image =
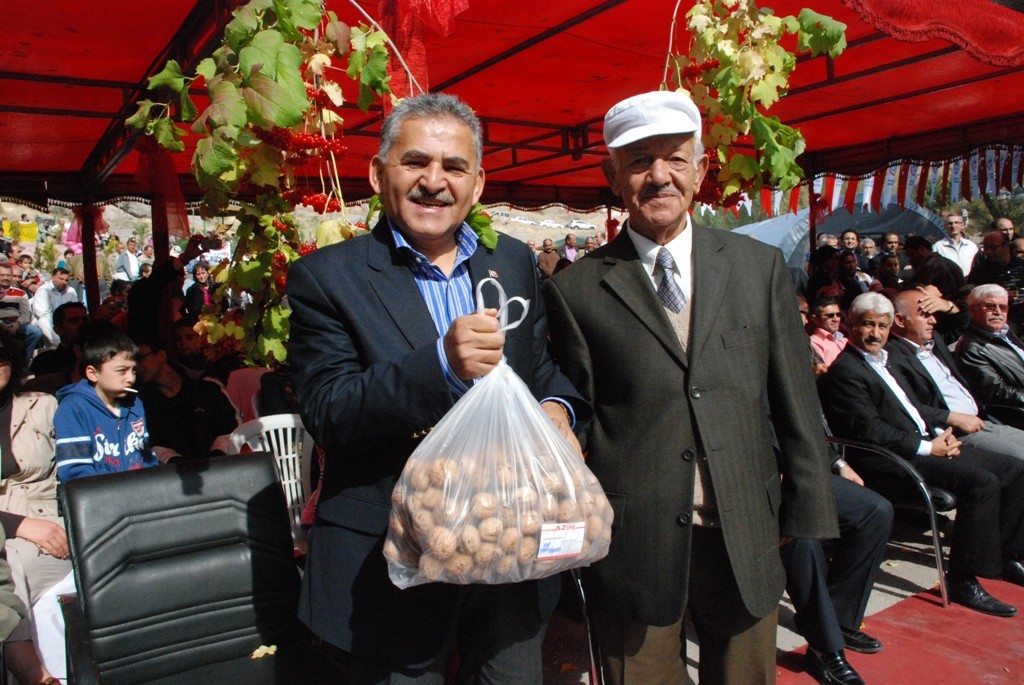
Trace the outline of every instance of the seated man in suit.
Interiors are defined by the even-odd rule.
[[[806,658],[808,671],[822,683],[844,685],[863,685],[864,681],[846,659],[843,648],[862,653],[876,653],[882,648],[882,642],[860,630],[869,597],[890,535],[894,512],[890,503],[872,490],[865,488],[859,475],[841,458],[834,456],[832,463],[832,490],[835,495],[841,536],[837,542],[824,543],[831,552],[831,564],[827,561],[823,543],[818,540],[795,538],[780,548],[786,572],[786,588],[795,609],[794,622],[808,643]]]
[[[945,411],[920,405],[898,367],[889,363],[885,348],[894,314],[893,304],[881,294],[867,293],[856,298],[850,311],[850,343],[818,383],[823,408],[835,434],[858,439],[892,450],[909,461],[928,483],[949,490],[957,497],[958,506],[951,546],[948,577],[950,599],[977,611],[1003,617],[1015,616],[1017,609],[991,596],[980,584],[976,577],[999,578],[1024,585],[1024,574],[1017,573],[1020,559],[1024,556],[1024,462],[959,442],[950,426],[942,430],[937,423]],[[884,493],[898,483],[889,462],[864,456],[856,461],[857,470],[871,487]]]
[[[1024,343],[1008,327],[1008,293],[1003,287],[996,284],[986,284],[975,287],[970,293],[967,300],[970,317],[970,325],[956,345],[956,353],[962,372],[975,396],[984,404],[999,404],[1024,407]]]
[[[952,427],[963,444],[1024,460],[1024,431],[1002,424],[983,414],[983,408],[968,388],[966,380],[960,373],[952,354],[946,346],[933,340],[935,317],[921,310],[922,292],[914,290],[898,293],[894,302],[895,316],[890,337],[885,349],[889,352],[892,365],[897,365],[911,388],[915,399],[924,406],[941,410],[934,422],[941,427]],[[941,412],[947,413],[944,419]]]

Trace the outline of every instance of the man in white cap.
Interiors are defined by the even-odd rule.
[[[611,155],[603,167],[609,184],[629,212],[625,231],[550,280],[546,291],[553,348],[562,369],[594,408],[594,418],[583,440],[591,468],[607,492],[616,514],[610,554],[585,574],[607,683],[686,683],[684,612],[688,607],[700,642],[699,668],[701,685],[774,683],[777,608],[785,580],[779,554],[781,537],[828,538],[839,535],[819,406],[788,270],[779,250],[728,232],[693,226],[688,210],[709,166],[700,141],[701,115],[686,94],[663,91],[634,96],[612,107],[605,118],[604,137]]]

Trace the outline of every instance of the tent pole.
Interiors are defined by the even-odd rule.
[[[96,214],[97,208],[92,203],[86,203],[80,206],[81,236],[85,293],[90,315],[94,315],[100,304],[100,294],[98,282],[96,228]]]

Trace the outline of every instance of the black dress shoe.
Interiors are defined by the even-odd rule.
[[[826,685],[865,685],[864,681],[846,660],[842,651],[820,655],[808,647],[805,659],[806,661],[807,672],[820,682]]]
[[[1002,617],[1013,617],[1017,612],[1016,608],[993,597],[982,587],[976,579],[969,579],[949,582],[948,593],[950,600],[979,612]]]
[[[882,643],[877,639],[859,630],[854,630],[845,628],[841,628],[842,634],[846,648],[856,652],[868,654],[876,653],[882,649]]]
[[[1004,560],[1003,565],[1003,573],[1002,578],[1004,581],[1013,583],[1019,585],[1024,586],[1024,565],[1021,561],[1013,560]]]

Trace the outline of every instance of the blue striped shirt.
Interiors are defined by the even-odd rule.
[[[456,234],[457,250],[455,264],[450,276],[446,276],[442,270],[431,263],[427,257],[416,251],[389,220],[389,224],[398,251],[407,257],[408,266],[438,332],[437,353],[442,370],[453,397],[457,399],[470,390],[471,384],[457,377],[451,367],[444,350],[443,339],[455,318],[476,312],[472,281],[469,272],[469,260],[478,247],[478,238],[472,229],[464,222]],[[570,426],[575,426],[575,413],[570,403],[558,397],[549,397],[542,401],[556,401],[568,411]]]
[[[464,223],[456,233],[457,253],[455,264],[450,276],[446,276],[442,270],[431,263],[429,259],[414,249],[394,226],[390,224],[397,250],[408,257],[408,265],[438,332],[437,351],[443,372],[453,397],[458,398],[470,389],[470,384],[458,378],[452,370],[443,347],[443,338],[456,318],[473,313],[476,309],[468,261],[477,248],[478,242],[476,234]]]

